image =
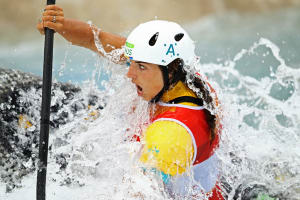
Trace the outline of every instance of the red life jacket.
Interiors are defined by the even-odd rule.
[[[191,136],[193,141],[194,149],[194,154],[193,165],[200,163],[209,158],[213,153],[219,142],[219,136],[220,135],[216,134],[214,139],[211,143],[210,132],[209,127],[205,115],[203,106],[188,106],[180,104],[175,104],[157,103],[161,106],[170,108],[154,117],[152,122],[164,120],[173,121],[183,126],[188,132]]]
[[[201,106],[188,106],[180,104],[176,104],[158,103],[159,107],[160,105],[161,112],[155,116],[152,120],[153,124],[157,121],[172,121],[177,123],[184,127],[190,135],[192,139],[194,148],[193,167],[194,174],[205,173],[207,167],[212,169],[208,169],[214,171],[214,166],[209,163],[214,163],[212,156],[219,143],[219,134],[215,134],[215,137],[213,141],[211,141],[209,128],[204,111],[204,108]],[[218,171],[215,176],[210,177],[208,174],[206,178],[200,178],[199,182],[206,182],[211,183],[207,186],[206,191],[209,196],[208,200],[222,200],[224,199],[217,181],[218,179]]]

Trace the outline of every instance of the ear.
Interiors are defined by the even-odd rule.
[[[183,38],[184,34],[185,33],[179,33],[174,36],[175,41],[177,41],[177,42],[181,40]]]
[[[149,43],[150,46],[154,46],[158,38],[159,32],[156,33],[150,38]]]

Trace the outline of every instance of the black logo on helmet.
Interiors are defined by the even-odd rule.
[[[159,32],[156,33],[150,38],[149,43],[150,46],[154,46],[158,38]]]
[[[174,36],[175,41],[177,41],[177,42],[181,40],[183,38],[184,34],[185,33],[179,33]]]

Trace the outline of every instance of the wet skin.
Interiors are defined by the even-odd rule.
[[[127,73],[127,77],[131,79],[132,83],[136,85],[138,95],[142,97],[144,100],[149,101],[153,98],[160,92],[164,85],[162,73],[158,66],[159,65],[154,64],[141,62],[137,61],[132,61],[131,60],[129,69]]]

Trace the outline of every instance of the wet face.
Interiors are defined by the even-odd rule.
[[[158,65],[154,64],[147,63],[135,61],[131,61],[129,69],[127,75],[127,77],[131,79],[132,83],[136,85],[137,93],[140,97],[141,96],[144,100],[149,101],[157,95],[162,89],[164,85],[162,73]]]

